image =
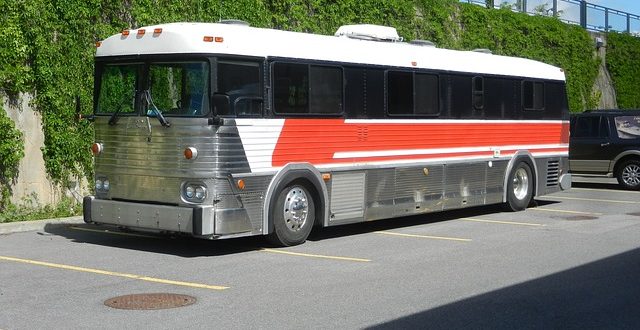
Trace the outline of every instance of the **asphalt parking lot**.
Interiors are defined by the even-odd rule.
[[[110,228],[81,224],[46,227],[42,230],[0,235],[0,329],[71,328],[386,328],[637,328],[640,323],[640,192],[621,191],[612,179],[575,179],[573,190],[539,198],[535,207],[514,214],[493,206],[329,228],[313,232],[306,244],[288,248],[271,248],[260,238],[211,241],[115,231]],[[157,310],[121,309],[104,305],[109,299],[125,295],[153,293],[181,294],[194,298],[188,306]]]

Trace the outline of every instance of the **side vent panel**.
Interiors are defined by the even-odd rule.
[[[553,160],[548,160],[547,165],[547,171],[546,186],[549,187],[553,187],[558,185],[559,175],[559,160],[555,159]]]

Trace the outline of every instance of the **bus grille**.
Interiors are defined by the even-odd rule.
[[[546,187],[550,187],[558,185],[559,173],[559,160],[549,160],[547,163],[547,172]]]

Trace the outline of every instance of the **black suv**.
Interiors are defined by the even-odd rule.
[[[572,115],[570,125],[570,147],[569,156],[571,173],[577,176],[601,176],[616,177],[620,185],[627,189],[640,190],[640,110],[594,110]]]

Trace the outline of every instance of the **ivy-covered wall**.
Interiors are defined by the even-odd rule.
[[[504,10],[489,10],[477,5],[462,4],[455,0],[197,0],[190,1],[179,0],[0,0],[0,91],[10,99],[24,92],[33,95],[33,105],[42,115],[45,144],[43,152],[47,172],[54,182],[62,184],[71,177],[90,177],[92,160],[88,149],[93,137],[91,123],[74,121],[75,97],[79,96],[84,113],[91,112],[92,96],[94,43],[124,29],[165,22],[180,21],[215,22],[222,18],[233,18],[248,21],[254,26],[328,34],[333,34],[340,25],[360,23],[380,24],[396,27],[405,40],[426,39],[434,41],[438,46],[457,49],[489,48],[497,54],[520,56],[539,60],[565,68],[567,75],[571,111],[580,111],[596,104],[590,93],[597,71],[597,62],[593,57],[592,41],[584,30],[549,17],[531,16]],[[616,78],[616,86],[620,92],[638,86],[625,78]],[[12,157],[3,157],[4,168],[13,168],[17,153],[14,149]],[[0,150],[8,150],[13,140],[1,138]],[[1,172],[0,186],[13,174]],[[623,49],[628,41],[620,39],[615,49]],[[10,126],[7,131],[14,136]],[[610,66],[616,69],[615,61]]]
[[[606,62],[607,68],[613,80],[617,96],[617,100],[619,108],[640,108],[640,38],[626,34],[614,33],[607,34],[607,49]]]

